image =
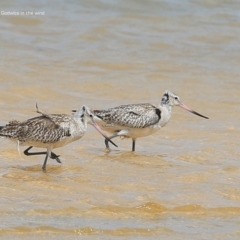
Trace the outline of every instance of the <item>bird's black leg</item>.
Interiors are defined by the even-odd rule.
[[[132,139],[132,150],[134,153],[135,149],[135,145],[136,139]]]
[[[29,150],[34,146],[31,146],[25,150],[24,153],[26,156],[35,155],[47,154],[45,153],[47,152],[36,152],[30,153]]]
[[[24,153],[26,156],[37,155],[43,155],[44,153],[44,155],[48,152],[36,152],[30,153],[29,150],[34,146],[31,146],[25,150]],[[53,159],[55,159],[58,163],[62,163],[61,162],[59,158],[60,155],[56,155],[55,153],[51,152],[51,156],[49,156]]]
[[[109,137],[108,138],[108,139],[105,139],[105,144],[107,149],[110,151],[110,148],[108,143],[109,141],[107,140],[110,139],[114,138],[118,136],[118,133],[115,133],[115,134]]]
[[[47,161],[49,154],[49,150],[48,152],[47,150],[46,155],[44,162],[42,166],[42,168],[45,172],[46,168]]]

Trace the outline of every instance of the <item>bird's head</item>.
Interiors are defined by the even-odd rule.
[[[78,110],[72,110],[73,114],[74,112],[74,117],[76,118],[80,117],[82,121],[83,122],[85,123],[86,121],[96,129],[101,135],[115,146],[117,147],[117,145],[108,138],[108,137],[101,129],[95,121],[94,118],[94,114],[91,109],[84,105]]]
[[[178,96],[174,93],[173,93],[170,91],[166,90],[163,95],[162,100],[162,104],[164,105],[173,106],[177,106],[181,104],[179,96]]]
[[[166,90],[163,95],[161,103],[161,105],[165,105],[166,107],[166,105],[171,107],[176,106],[178,106],[194,114],[207,119],[209,118],[202,115],[191,109],[181,102],[179,96],[175,94],[170,91]]]

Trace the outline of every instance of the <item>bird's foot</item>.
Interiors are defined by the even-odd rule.
[[[61,164],[62,163],[60,159],[59,160],[60,155],[56,155],[55,153],[51,153],[51,158],[55,160],[59,163]]]
[[[110,147],[106,147],[105,150],[106,152],[110,152],[111,151]]]
[[[62,164],[61,160],[58,158],[60,155],[56,155],[58,156],[54,159],[59,163]]]

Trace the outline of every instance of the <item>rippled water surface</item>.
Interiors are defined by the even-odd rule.
[[[172,119],[164,128],[153,135],[136,140],[136,153],[131,153],[131,140],[114,139],[118,147],[106,152],[103,139],[91,126],[82,139],[54,152],[61,155],[62,166],[50,158],[46,172],[41,171],[44,156],[20,156],[16,146],[9,141],[0,138],[0,239],[78,239],[80,234],[84,239],[240,239],[240,152],[239,143],[240,125],[239,121],[240,71],[240,24],[240,1],[195,0],[171,1],[157,0],[139,1],[97,0],[47,1],[25,0],[13,1],[1,0],[0,5],[1,12],[0,21],[1,32],[0,43],[0,125],[14,119],[21,121],[36,116],[35,107],[36,102],[42,111],[50,113],[68,113],[84,104],[96,109],[103,109],[123,104],[147,102],[158,104],[164,91],[168,89],[178,94],[184,103],[204,115],[209,116],[209,120],[198,117],[177,107],[173,109]],[[6,15],[6,12],[20,12],[18,16]]]

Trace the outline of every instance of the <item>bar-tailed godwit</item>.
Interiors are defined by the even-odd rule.
[[[59,156],[52,152],[53,149],[62,147],[83,137],[87,129],[87,122],[91,123],[106,139],[116,146],[101,130],[94,120],[93,115],[88,107],[83,106],[71,116],[66,114],[47,114],[40,111],[36,104],[37,112],[42,115],[25,121],[21,122],[15,120],[10,122],[6,125],[0,127],[0,137],[5,137],[15,142],[22,146],[30,146],[24,152],[25,155],[38,155],[42,154],[46,155],[42,168],[45,171],[48,158],[49,157],[61,163]],[[48,150],[45,152],[34,152],[30,153],[29,150],[33,147],[41,148],[45,148]]]
[[[123,105],[105,110],[93,110],[94,119],[101,129],[108,132],[112,134],[109,138],[111,139],[118,136],[125,138],[132,138],[132,151],[135,151],[135,143],[137,138],[144,137],[152,134],[167,124],[171,117],[172,107],[174,106],[178,106],[192,113],[204,118],[208,119],[208,118],[196,112],[180,102],[180,98],[175,94],[169,91],[165,91],[162,98],[161,102],[158,106],[148,103]],[[105,142],[107,149],[109,149],[108,139],[106,139]]]

